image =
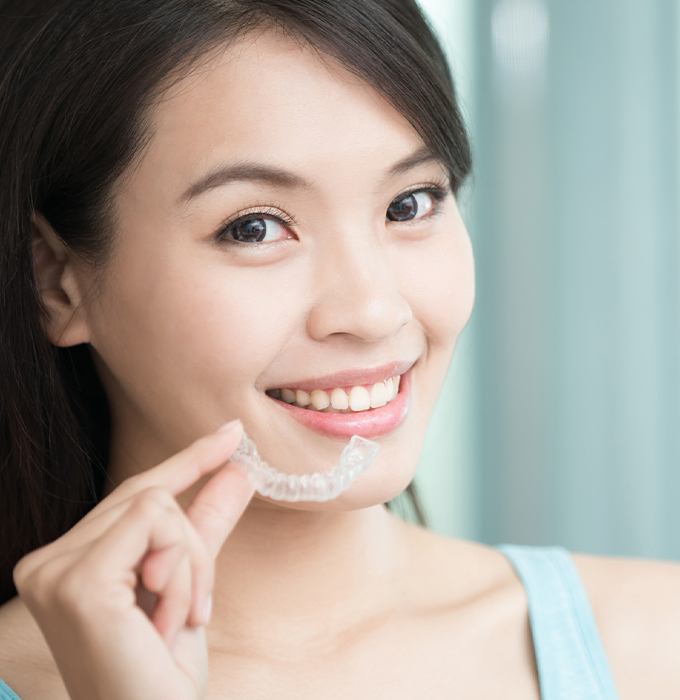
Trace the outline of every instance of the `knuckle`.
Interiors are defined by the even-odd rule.
[[[32,607],[43,609],[51,608],[56,604],[68,603],[69,597],[72,572],[67,572],[64,576],[62,564],[57,558],[43,563],[34,568],[22,582],[20,593],[21,597]]]
[[[14,566],[12,572],[12,577],[17,590],[20,594],[26,591],[43,587],[46,577],[45,572],[50,570],[49,563],[45,553],[47,546],[43,546],[30,552],[22,557]]]
[[[50,577],[52,584],[52,598],[57,605],[70,608],[79,607],[83,599],[83,593],[88,589],[88,585],[78,567],[74,567],[62,575],[54,579]]]
[[[135,506],[146,513],[152,514],[156,514],[160,511],[176,510],[178,506],[174,498],[170,492],[163,488],[158,486],[152,486],[138,493],[135,498]]]
[[[141,477],[143,473],[136,473],[124,479],[113,492],[123,495],[130,495],[140,490],[139,486],[141,481]]]
[[[26,581],[28,574],[33,568],[34,553],[29,553],[21,558],[14,566],[12,572],[12,577],[14,584],[18,591],[22,589]]]
[[[192,515],[194,515],[201,520],[210,524],[208,525],[223,527],[226,519],[225,513],[215,504],[208,502],[199,502],[192,504]]]

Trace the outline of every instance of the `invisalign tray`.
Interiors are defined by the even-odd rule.
[[[236,463],[243,465],[251,483],[260,494],[276,500],[289,501],[325,501],[333,499],[349,487],[358,476],[369,468],[380,448],[381,444],[354,434],[343,449],[338,462],[332,470],[326,473],[316,472],[309,474],[286,474],[271,467],[262,460],[253,441],[249,438],[244,430],[242,439],[232,456]]]

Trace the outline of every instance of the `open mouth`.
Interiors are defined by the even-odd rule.
[[[290,416],[310,429],[328,436],[347,439],[355,434],[369,439],[391,432],[403,422],[409,410],[412,394],[412,375],[414,366],[396,379],[392,378],[377,384],[385,384],[384,389],[379,387],[375,390],[375,385],[356,387],[337,387],[329,391],[315,390],[305,396],[306,392],[284,393],[294,390],[266,390],[267,396]],[[343,395],[337,392],[341,389],[348,404],[346,408],[337,408],[334,406],[344,406]],[[376,403],[381,405],[371,406],[374,397]],[[298,405],[299,398],[306,405]]]
[[[272,389],[265,392],[270,397],[307,410],[325,413],[336,413],[345,414],[365,412],[386,406],[396,399],[400,389],[401,374],[370,385],[364,385],[337,387],[331,389],[307,391],[296,389]]]

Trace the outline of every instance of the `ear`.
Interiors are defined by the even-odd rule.
[[[75,257],[42,214],[34,212],[31,218],[33,234],[32,243],[33,269],[38,291],[48,315],[42,318],[43,327],[48,338],[53,345],[66,347],[89,342],[90,336],[84,309],[82,305],[81,283],[76,274],[76,262]]]

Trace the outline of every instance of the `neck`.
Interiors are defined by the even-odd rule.
[[[303,510],[269,502],[255,494],[222,547],[215,561],[212,616],[206,631],[211,649],[228,653],[286,654],[324,649],[363,627],[377,625],[391,614],[406,597],[404,590],[412,567],[408,544],[408,525],[381,504],[349,511]],[[105,495],[126,477],[142,469],[141,464],[156,464],[167,456],[141,439],[124,442],[113,440],[108,471],[110,479]],[[209,477],[204,477],[176,498],[184,510]]]
[[[345,512],[293,510],[253,499],[223,546],[216,560],[212,618],[208,631],[211,645],[230,653],[247,649],[252,653],[295,653],[339,643],[344,634],[353,634],[359,627],[374,624],[394,610],[399,599],[400,583],[407,564],[403,523],[382,505]]]

